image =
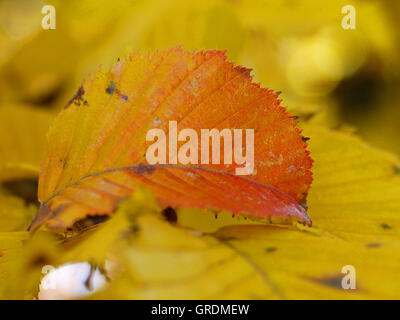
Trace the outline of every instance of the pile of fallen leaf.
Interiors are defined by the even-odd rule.
[[[88,77],[54,120],[37,110],[25,108],[1,108],[0,137],[13,136],[0,141],[0,180],[5,181],[0,190],[0,298],[37,298],[44,265],[59,266],[66,263],[85,262],[100,270],[108,283],[88,298],[133,299],[156,299],[193,298],[208,299],[333,298],[398,298],[400,287],[397,275],[400,265],[400,180],[398,160],[389,154],[371,148],[348,132],[335,131],[298,119],[283,107],[277,93],[253,82],[249,70],[226,61],[224,51],[185,52],[180,47],[166,50],[131,54],[106,71],[97,70]],[[167,130],[169,120],[177,121],[179,127],[192,128],[199,132],[203,128],[255,128],[255,171],[246,178],[234,175],[237,164],[182,165],[150,166],[146,164],[146,131],[155,127]],[[12,181],[26,181],[36,177],[32,148],[39,146],[44,148],[40,170],[38,191],[39,209],[12,193]],[[351,265],[356,268],[357,290],[342,290],[342,266]]]

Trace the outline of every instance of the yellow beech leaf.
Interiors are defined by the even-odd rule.
[[[22,178],[35,178],[38,176],[40,163],[43,153],[46,133],[49,127],[52,117],[50,114],[27,106],[19,105],[0,107],[0,181]]]
[[[111,275],[111,281],[105,289],[90,298],[97,299],[302,299],[369,299],[398,298],[399,284],[394,281],[400,262],[396,258],[400,252],[399,241],[394,241],[383,246],[366,245],[357,241],[347,241],[326,233],[319,233],[312,229],[302,233],[296,228],[288,226],[242,225],[225,227],[214,233],[205,233],[172,225],[153,214],[144,205],[138,210],[136,210],[137,200],[126,203],[124,209],[119,209],[116,216],[126,214],[131,217],[131,226],[123,233],[125,245],[120,245],[111,255],[112,267],[107,270]],[[352,265],[356,271],[356,290],[346,290],[342,289],[342,267]],[[150,205],[151,201],[145,203]]]
[[[398,159],[392,155],[373,148],[367,145],[354,136],[344,132],[336,132],[320,127],[305,127],[305,132],[311,139],[310,148],[315,160],[315,166],[313,170],[315,179],[308,198],[309,212],[313,218],[314,226],[327,231],[332,234],[347,241],[360,241],[366,243],[382,243],[400,239],[400,176],[399,171],[400,163]]]
[[[285,219],[293,218],[309,224],[311,220],[298,202],[303,203],[312,180],[311,166],[312,161],[306,148],[307,144],[293,118],[280,103],[277,94],[252,82],[249,69],[227,62],[225,53],[217,50],[194,52],[186,52],[179,47],[145,54],[133,53],[124,61],[119,62],[107,72],[97,70],[84,82],[56,119],[49,132],[40,174],[38,198],[42,206],[32,224],[33,231],[45,222],[48,228],[64,229],[88,215],[109,215],[115,211],[120,200],[128,198],[138,186],[144,185],[153,192],[160,203],[167,206],[224,209],[236,214],[246,214],[255,218],[265,219],[272,216]],[[244,167],[236,162],[197,163],[170,160],[165,165],[149,164],[146,149],[152,145],[147,138],[151,129],[169,133],[168,148],[173,144],[173,131],[190,128],[200,138],[202,129],[228,130],[232,128],[254,132],[254,141],[249,148],[254,149],[254,162],[245,178],[236,174]],[[222,143],[216,147],[224,154],[224,147]],[[184,146],[180,137],[179,148]],[[194,152],[200,157],[198,147]],[[168,160],[174,154],[170,150]]]
[[[261,270],[266,276],[276,289],[276,294],[267,298],[294,299],[399,299],[400,283],[396,281],[398,271],[400,267],[400,241],[393,241],[380,245],[373,243],[365,244],[355,241],[348,241],[325,234],[317,235],[313,232],[301,232],[291,229],[268,226],[233,226],[224,228],[215,233],[217,237],[223,239]],[[344,290],[342,286],[343,279],[346,274],[341,272],[344,266],[354,266],[355,274],[355,290]]]

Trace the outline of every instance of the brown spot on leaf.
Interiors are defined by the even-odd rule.
[[[115,91],[124,101],[128,101],[128,97],[124,94],[122,93],[117,89],[115,89]]]
[[[30,267],[41,267],[45,265],[51,264],[50,261],[50,260],[47,256],[43,254],[39,254],[32,259],[29,264]]]
[[[382,229],[388,230],[393,228],[392,227],[386,223],[382,223],[381,225]]]
[[[367,246],[365,247],[370,248],[378,248],[382,246],[380,243],[370,243],[365,245]]]
[[[167,221],[172,224],[176,224],[177,220],[177,214],[175,210],[171,207],[170,206],[166,208],[162,211],[162,214]]]
[[[113,94],[115,90],[116,84],[115,82],[111,80],[108,87],[107,87],[105,91],[106,91],[106,93],[111,95],[112,94]]]
[[[122,238],[129,238],[135,235],[140,231],[140,227],[136,224],[132,224],[128,230],[123,232],[122,234]]]
[[[65,106],[64,109],[65,109],[69,108],[72,103],[79,106],[83,100],[82,96],[84,95],[85,91],[82,85],[81,85],[76,93],[69,101]]]
[[[342,281],[343,275],[339,274],[337,275],[330,275],[325,277],[319,278],[313,278],[312,280],[323,285],[334,288],[338,289],[342,289]]]
[[[59,161],[63,168],[64,169],[66,167],[67,163],[67,159],[60,159]]]
[[[278,249],[276,247],[269,247],[264,250],[268,253],[270,253],[274,252]]]

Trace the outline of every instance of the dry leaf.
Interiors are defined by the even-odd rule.
[[[108,215],[115,210],[120,200],[129,197],[140,184],[152,190],[162,205],[222,209],[263,218],[274,216],[283,218],[292,217],[307,223],[311,221],[297,201],[304,202],[312,178],[310,169],[312,163],[300,130],[296,127],[294,118],[279,104],[278,95],[251,82],[250,70],[226,62],[225,54],[220,51],[185,52],[180,48],[174,48],[164,51],[145,54],[134,53],[107,72],[97,71],[86,80],[55,121],[49,133],[39,180],[39,199],[42,206],[31,227],[35,229],[45,222],[48,227],[62,230],[88,215]],[[191,128],[199,133],[201,129],[224,128],[255,129],[254,173],[249,179],[235,176],[236,163],[232,165],[172,166],[146,166],[146,133],[153,128],[160,128],[167,132],[171,120],[178,122],[178,129]]]

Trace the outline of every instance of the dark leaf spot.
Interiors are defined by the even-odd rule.
[[[105,91],[106,91],[106,93],[111,95],[112,93],[113,95],[116,85],[116,83],[115,82],[111,80],[108,87],[107,87]]]
[[[67,159],[60,159],[59,161],[62,166],[62,167],[64,170],[67,164]]]
[[[274,252],[278,249],[276,247],[269,247],[264,250],[268,253],[270,253]]]
[[[381,247],[381,244],[379,243],[370,243],[365,245],[367,246],[365,247],[370,248],[376,248]]]
[[[135,234],[139,232],[140,231],[140,227],[136,224],[135,224],[130,227],[130,231]]]
[[[135,235],[140,231],[140,227],[136,224],[134,224],[129,228],[130,229],[122,233],[122,237],[124,238],[128,238]]]
[[[392,227],[386,223],[382,223],[381,226],[382,228],[388,230],[388,229],[392,229]]]
[[[177,214],[175,210],[171,207],[166,207],[162,212],[162,214],[166,220],[172,224],[176,224],[177,220]]]
[[[342,275],[338,274],[340,275],[327,276],[322,278],[312,279],[314,281],[326,286],[332,287],[338,289],[342,289],[342,279],[343,275]]]
[[[115,89],[115,91],[124,101],[128,101],[128,96],[127,96],[119,91],[118,89]]]
[[[77,92],[69,101],[65,106],[64,109],[65,109],[69,108],[72,103],[79,106],[81,103],[83,99],[82,96],[84,95],[85,91],[82,85],[81,85],[78,90]]]
[[[51,264],[49,258],[46,256],[42,254],[40,254],[33,258],[29,264],[32,267],[43,267],[41,266],[46,265]]]

